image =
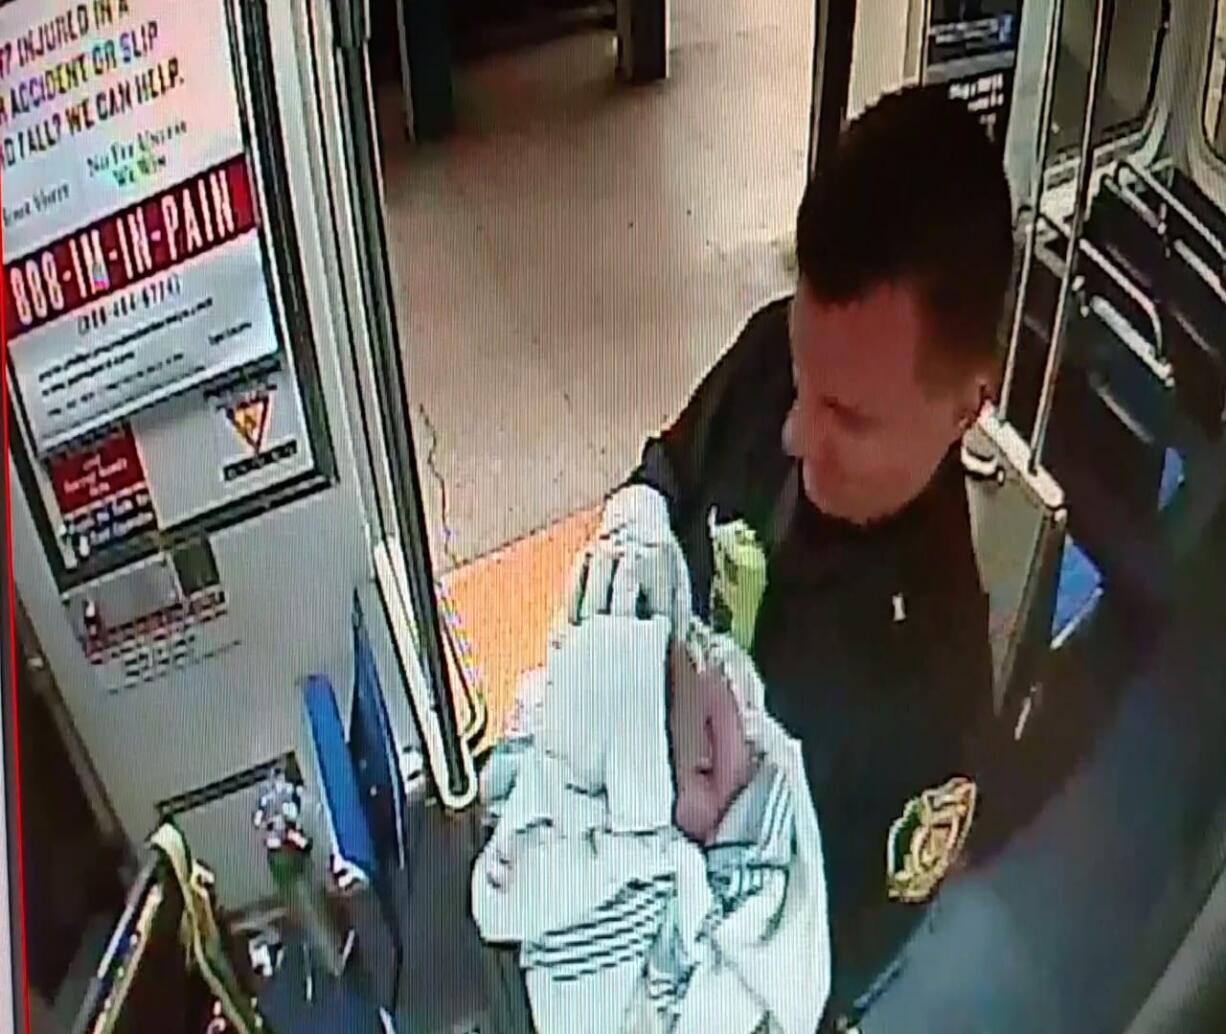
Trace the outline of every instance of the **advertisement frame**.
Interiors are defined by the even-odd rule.
[[[262,215],[260,230],[262,260],[274,316],[282,341],[281,354],[293,369],[301,399],[305,426],[314,459],[313,469],[167,528],[150,530],[69,566],[40,489],[34,454],[15,391],[10,396],[8,426],[13,460],[22,489],[33,503],[35,523],[58,588],[64,593],[161,552],[226,529],[330,487],[338,477],[307,302],[303,294],[302,266],[292,212],[279,109],[277,105],[268,27],[250,6],[231,0],[209,0],[223,4],[230,38],[231,69],[236,83],[241,131]],[[6,376],[13,377],[10,356],[5,355]]]

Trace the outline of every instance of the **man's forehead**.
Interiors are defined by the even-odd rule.
[[[821,384],[814,387],[834,397],[843,404],[878,411],[911,397],[918,381],[917,358],[922,326],[916,294],[902,285],[883,285],[848,303],[825,303],[806,291],[799,291],[793,305],[791,336],[794,362],[801,372],[820,378]]]

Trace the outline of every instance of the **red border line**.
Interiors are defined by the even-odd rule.
[[[9,628],[2,633],[9,636],[11,692],[13,780],[15,805],[9,835],[16,840],[16,880],[10,872],[9,891],[17,894],[18,930],[12,931],[11,948],[18,955],[20,988],[14,990],[20,994],[26,1034],[31,1031],[30,995],[24,857],[24,832],[20,752],[16,618],[16,595],[13,563],[14,555],[13,539],[10,429],[10,402],[8,380],[8,333],[5,306],[0,305],[0,396],[0,419],[3,423],[2,438],[6,506],[4,516],[4,537],[9,577],[8,592]],[[3,257],[3,231],[0,225],[0,257]],[[0,200],[4,191],[0,182]]]

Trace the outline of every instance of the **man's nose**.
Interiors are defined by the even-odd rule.
[[[783,432],[783,442],[785,453],[796,459],[812,458],[823,449],[828,437],[811,412],[801,408],[801,403],[795,401],[785,421]]]
[[[800,413],[799,402],[794,402],[785,420],[782,433],[782,442],[785,453],[795,459],[799,459],[803,456],[801,424],[802,422]]]

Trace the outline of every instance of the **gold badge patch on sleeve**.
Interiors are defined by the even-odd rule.
[[[977,795],[976,783],[959,775],[938,788],[928,789],[908,802],[901,816],[891,825],[887,843],[887,888],[890,899],[908,903],[920,903],[928,899],[947,873],[965,844],[974,817]]]

